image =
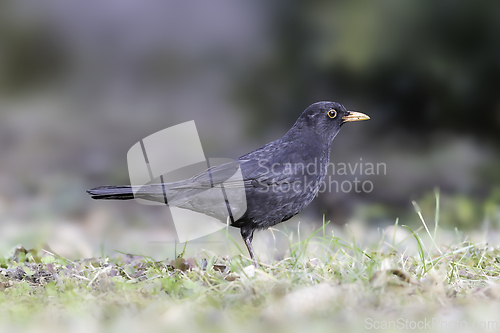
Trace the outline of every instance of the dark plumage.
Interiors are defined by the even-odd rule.
[[[314,199],[324,179],[329,161],[331,144],[341,127],[346,122],[370,119],[366,115],[356,112],[348,111],[340,104],[333,102],[319,102],[309,106],[301,115],[294,125],[282,138],[267,144],[239,158],[238,162],[242,173],[246,196],[247,211],[230,225],[239,228],[252,259],[256,262],[251,242],[254,230],[265,229],[289,219],[301,211]],[[214,211],[206,212],[209,205],[190,201],[189,197],[228,179],[228,174],[234,173],[235,165],[228,163],[210,169],[210,178],[207,172],[185,180],[172,183],[144,185],[140,188],[134,197],[162,202],[164,198],[164,189],[168,194],[170,205],[205,213],[226,222],[227,214]],[[134,195],[130,186],[104,186],[87,191],[95,199],[116,199],[120,200],[133,199]]]

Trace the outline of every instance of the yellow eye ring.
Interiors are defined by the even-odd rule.
[[[337,116],[337,111],[334,109],[330,109],[328,112],[328,116],[333,119],[334,118]]]

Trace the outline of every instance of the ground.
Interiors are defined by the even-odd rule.
[[[175,260],[155,261],[148,257],[119,253],[111,257],[85,259],[74,261],[63,258],[43,248],[27,250],[19,245],[1,260],[0,283],[0,320],[5,331],[20,328],[43,332],[103,330],[121,332],[146,330],[236,332],[276,331],[281,332],[367,330],[411,330],[415,329],[434,330],[450,329],[456,332],[477,331],[491,332],[500,330],[497,319],[500,308],[500,249],[486,244],[473,244],[464,238],[452,245],[438,245],[434,230],[429,230],[425,223],[416,231],[395,224],[394,228],[406,229],[408,237],[395,244],[397,238],[381,235],[377,244],[362,250],[356,243],[330,235],[324,226],[304,240],[292,242],[285,258],[255,268],[247,256],[236,254],[230,258],[213,257],[204,253],[186,259],[181,252]],[[416,244],[414,254],[400,248],[403,243]]]

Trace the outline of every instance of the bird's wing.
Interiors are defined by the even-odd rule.
[[[287,165],[285,164],[275,162],[275,163],[264,162],[261,160],[249,160],[245,161],[242,161],[242,173],[244,174],[245,186],[258,187],[263,187],[273,185],[279,185],[290,180],[291,173],[294,173],[293,169],[287,169]]]
[[[276,184],[280,184],[290,178],[289,175],[285,170],[286,165],[275,163],[277,164],[273,165],[261,159],[253,159],[241,160],[223,164],[208,169],[204,172],[197,175],[189,179],[173,183],[168,187],[170,190],[193,189],[206,190],[222,184],[225,188],[258,187],[266,186]],[[239,166],[242,176],[236,175]]]
[[[191,178],[168,184],[168,189],[173,190],[195,189],[204,190],[209,189],[221,184],[226,188],[255,187],[260,187],[269,185],[282,183],[290,178],[290,173],[284,169],[288,168],[281,157],[286,156],[285,160],[291,157],[289,153],[283,153],[288,149],[289,142],[280,142],[279,140],[270,143],[248,154],[244,155],[237,160],[212,167],[197,175]],[[241,172],[241,177],[238,173],[238,167]]]
[[[243,187],[250,183],[245,180],[243,174],[241,177],[237,172],[240,167],[240,163],[237,160],[212,167],[197,175],[192,178],[173,183],[168,188],[172,190],[189,189],[209,189],[221,184],[225,187]]]
[[[292,162],[297,157],[291,143],[280,140],[272,142],[258,149],[243,156],[239,159],[244,180],[251,186],[258,187],[273,185],[280,185],[291,180],[291,175],[302,172],[303,163]]]
[[[288,143],[275,141],[241,157],[237,160],[212,167],[199,174],[188,179],[166,183],[152,183],[138,187],[134,192],[134,196],[138,198],[162,202],[167,199],[170,204],[180,207],[200,211],[195,207],[190,207],[193,196],[207,195],[209,199],[213,194],[209,190],[215,187],[224,186],[225,189],[232,189],[236,190],[240,189],[261,188],[280,186],[286,183],[290,184],[296,178],[290,170],[286,170],[287,166],[293,160],[295,153],[293,149],[288,149]],[[239,177],[238,170],[242,171]]]

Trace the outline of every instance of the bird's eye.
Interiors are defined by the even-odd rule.
[[[337,113],[335,109],[330,109],[328,112],[328,116],[333,119],[334,118],[337,116]]]

